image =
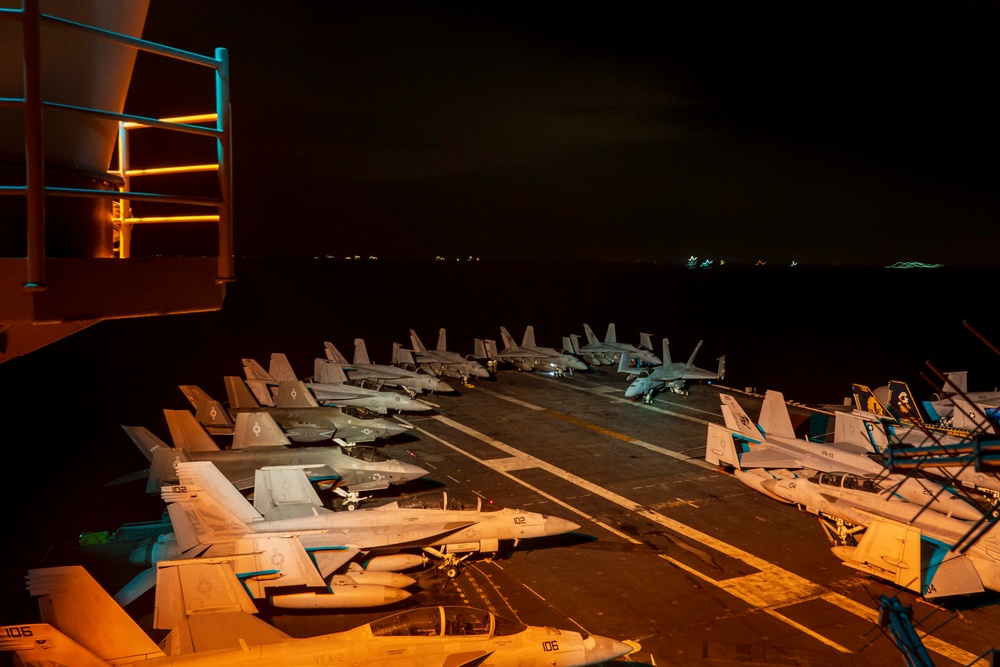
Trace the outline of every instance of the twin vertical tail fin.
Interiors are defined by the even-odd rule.
[[[609,323],[606,334],[604,342],[606,343],[615,344],[617,343],[616,332],[616,328],[614,323]]]
[[[269,371],[273,381],[278,382],[293,382],[298,379],[294,372],[286,355],[282,353],[272,353],[270,358]]]
[[[754,442],[762,442],[762,433],[737,402],[733,396],[726,394],[720,394],[721,406],[724,419],[727,428]]]
[[[341,365],[320,358],[314,359],[314,378],[315,382],[323,384],[346,384],[348,379]]]
[[[588,346],[589,345],[595,345],[599,343],[599,341],[594,333],[588,324],[584,323],[584,331]]]
[[[436,347],[436,351],[440,351],[442,352],[447,351],[446,334],[446,328],[440,328]]]
[[[697,344],[687,362],[686,365],[688,368],[693,367],[696,356],[703,344],[703,340],[699,340]]]
[[[233,540],[249,532],[248,524],[262,520],[261,516],[233,485],[210,461],[178,462],[176,466],[178,485],[162,486],[161,497],[168,504],[167,508],[180,550],[186,552],[199,545],[210,545],[216,542]]]
[[[762,404],[759,425],[760,429],[768,436],[774,436],[792,438],[796,437],[782,392],[767,390]]]
[[[506,329],[505,327],[500,327],[501,337],[505,349],[512,349],[517,347],[516,343],[511,335]]]
[[[426,349],[422,342],[414,330],[410,328],[409,334],[412,350],[419,352],[425,352]],[[441,331],[443,332],[443,328]],[[440,341],[440,335],[439,338]]]
[[[234,409],[259,409],[261,405],[250,390],[248,386],[242,379],[237,376],[225,376],[224,379],[230,406]]]
[[[910,391],[907,384],[901,381],[891,381],[887,384],[889,388],[888,407],[890,414],[898,420],[910,422],[914,424],[923,424],[925,421],[919,407],[918,403]]]
[[[527,325],[522,341],[522,347],[535,347],[536,345],[534,332],[533,325]]]
[[[888,409],[869,387],[862,384],[852,383],[852,392],[856,406],[859,410],[873,414],[881,418],[892,419],[894,418]]]
[[[354,340],[354,365],[371,365],[371,362],[364,339],[358,338]]]
[[[417,366],[411,351],[401,347],[401,344],[393,342],[392,347],[392,365],[402,365]]]
[[[228,430],[233,427],[233,423],[226,410],[219,401],[215,400],[197,386],[191,385],[181,385],[180,388],[194,408],[197,421],[210,429]]]

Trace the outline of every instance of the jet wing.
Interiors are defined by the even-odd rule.
[[[161,561],[157,567],[156,601],[154,615],[154,627],[160,629],[172,629],[192,616],[200,614],[213,614],[229,612],[257,613],[256,607],[228,564],[223,559],[193,559],[174,561]],[[220,636],[213,648],[220,648],[229,644],[239,645],[238,641],[226,642],[225,637]],[[218,632],[228,635],[224,627],[219,627]],[[196,646],[194,650],[208,650]]]

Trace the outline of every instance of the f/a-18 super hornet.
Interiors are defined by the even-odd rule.
[[[232,419],[240,412],[266,412],[271,415],[290,439],[296,442],[320,442],[336,437],[348,443],[369,442],[381,438],[388,438],[407,431],[410,427],[390,419],[380,418],[359,410],[320,406],[315,398],[301,382],[280,383],[274,407],[262,406],[241,378],[234,376],[224,377],[229,401],[229,410],[224,409],[221,404],[196,386],[185,385],[180,388],[194,408],[197,420],[212,433],[223,434],[231,433],[234,427]]]
[[[650,335],[646,333],[640,333],[640,346],[617,342],[615,324],[609,323],[604,342],[600,341],[588,324],[584,323],[583,327],[587,341],[584,345],[579,345],[579,338],[576,334],[570,337],[572,349],[569,351],[582,357],[584,361],[592,365],[614,365],[619,363],[621,357],[624,353],[629,359],[635,359],[637,367],[650,366],[656,366],[662,364],[662,360],[652,352]]]
[[[672,362],[669,347],[668,338],[662,340],[662,365],[645,369],[631,365],[632,361],[627,354],[622,354],[619,361],[618,372],[627,374],[631,384],[626,388],[625,397],[630,398],[642,396],[645,403],[652,403],[655,394],[660,391],[669,390],[678,393],[685,393],[688,383],[693,380],[723,380],[725,373],[725,356],[718,357],[718,370],[712,371],[694,366],[694,360],[703,343],[699,341],[687,362]]]
[[[423,392],[454,393],[454,389],[435,375],[424,372],[410,371],[396,366],[372,363],[368,354],[364,340],[359,338],[354,340],[354,362],[349,362],[330,341],[324,343],[327,363],[341,366],[351,383],[367,386],[389,386],[401,388],[412,396]]]
[[[210,462],[181,462],[176,465],[180,487],[164,487],[163,495],[172,518],[180,511],[192,524],[191,531],[176,531],[181,555],[193,552],[209,556],[225,553],[229,542],[240,537],[275,534],[297,536],[322,569],[332,573],[343,564],[345,555],[352,549],[375,553],[397,552],[409,548],[415,548],[440,559],[440,566],[450,576],[457,576],[462,561],[475,552],[498,552],[500,542],[558,535],[576,530],[580,526],[561,518],[483,503],[481,498],[466,499],[442,493],[416,496],[374,507],[336,512],[325,508],[301,469],[262,470],[255,483],[254,506],[250,504]],[[262,484],[280,490],[280,494],[261,493]]]
[[[340,366],[327,363],[321,359],[315,359],[313,380],[305,383],[320,405],[360,408],[383,416],[391,410],[399,412],[424,412],[432,410],[436,406],[407,394],[363,387],[348,383],[348,379]],[[277,393],[279,382],[299,382],[285,354],[272,353],[267,372],[254,359],[243,359],[244,371],[249,385],[262,405],[274,406],[272,393]]]
[[[587,364],[571,354],[561,353],[550,347],[536,346],[533,326],[529,325],[526,328],[521,345],[517,345],[510,333],[504,327],[500,328],[504,348],[497,353],[500,359],[515,366],[519,371],[536,371],[546,373],[553,373],[560,376],[566,373],[572,374],[574,370],[588,370]]]
[[[436,348],[432,350],[427,349],[413,329],[409,330],[412,349],[394,348],[394,354],[393,365],[399,365],[414,364],[420,368],[434,375],[457,379],[467,384],[471,377],[486,378],[490,377],[489,371],[474,359],[469,359],[457,352],[447,350],[446,329],[440,328]],[[398,353],[409,353],[410,359],[404,359]]]
[[[639,649],[637,644],[574,631],[529,626],[469,607],[433,607],[404,610],[346,631],[302,638],[292,637],[253,615],[258,611],[227,562],[190,560],[163,563],[157,573],[156,628],[170,631],[158,646],[80,565],[28,570],[28,593],[38,598],[41,621],[0,627],[0,651],[13,653],[15,665],[59,664],[92,667],[164,667],[249,665],[295,667],[322,664],[339,664],[368,667],[398,663],[401,654],[412,667],[470,666],[513,667],[552,665],[574,667],[604,663]]]
[[[172,447],[143,427],[121,426],[151,464],[146,493],[158,493],[165,482],[176,482],[175,461],[211,461],[236,488],[244,491],[253,488],[256,471],[262,467],[297,465],[309,466],[303,471],[311,480],[330,487],[345,499],[344,504],[349,509],[354,509],[360,501],[359,493],[386,489],[426,475],[427,471],[415,465],[394,459],[374,446],[341,443],[319,446],[292,446],[269,413],[237,413],[232,445],[229,449],[221,449],[190,412],[185,410],[164,410],[173,443]]]
[[[833,551],[845,564],[930,597],[949,596],[995,590],[1000,584],[1000,536],[991,523],[979,530],[981,521],[962,520],[956,510],[944,515],[924,502],[909,502],[897,490],[901,485],[891,477],[866,475],[845,471],[851,467],[834,448],[817,444],[820,456],[801,463],[793,453],[772,447],[755,448],[772,443],[764,440],[764,432],[750,420],[729,395],[723,395],[722,410],[727,426],[709,424],[705,458],[709,463],[730,468],[737,479],[765,495],[816,515],[834,547]],[[926,502],[938,499],[933,486],[926,489]],[[828,453],[833,455],[826,464],[818,459]],[[942,503],[946,508],[951,500]]]
[[[982,516],[982,509],[970,499],[955,493],[939,482],[923,478],[889,473],[884,466],[884,457],[870,452],[864,447],[848,442],[815,443],[799,438],[795,435],[783,396],[780,392],[768,389],[763,400],[759,424],[755,424],[730,394],[720,394],[722,412],[726,421],[726,428],[710,425],[710,439],[714,436],[726,441],[725,431],[731,433],[739,445],[737,463],[729,462],[741,471],[734,476],[760,492],[759,480],[771,478],[774,470],[797,470],[848,473],[879,482],[895,498],[910,502],[915,511],[925,505],[937,512],[967,520],[979,520]],[[851,419],[850,414],[837,414],[836,419]]]

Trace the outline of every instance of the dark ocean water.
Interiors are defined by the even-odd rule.
[[[143,496],[141,483],[105,488],[105,482],[143,467],[144,460],[119,425],[143,425],[166,438],[163,410],[189,407],[177,385],[195,384],[223,398],[223,375],[242,375],[241,357],[253,357],[266,365],[272,351],[286,353],[300,377],[308,376],[327,339],[351,358],[354,337],[364,338],[373,361],[389,363],[392,341],[407,344],[410,327],[431,347],[441,326],[447,329],[450,349],[471,354],[475,337],[498,339],[503,325],[519,340],[526,325],[534,325],[538,344],[560,348],[563,335],[582,334],[585,321],[602,337],[609,322],[615,322],[620,341],[637,343],[640,331],[669,339],[674,360],[685,360],[699,339],[704,339],[697,365],[714,369],[718,355],[727,355],[726,386],[781,390],[787,398],[809,403],[841,403],[855,381],[878,387],[891,379],[905,379],[920,398],[933,390],[921,376],[929,359],[941,371],[968,370],[970,390],[992,389],[1000,380],[1000,359],[962,324],[964,320],[999,344],[1000,328],[989,301],[997,271],[976,269],[919,270],[774,268],[689,270],[642,264],[535,264],[241,260],[222,312],[107,321],[24,357],[0,365],[5,417],[3,506],[8,513],[5,557],[0,565],[4,586],[18,586],[36,550],[86,529],[101,529],[157,517],[163,502]]]

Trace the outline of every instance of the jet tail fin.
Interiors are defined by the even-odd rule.
[[[638,369],[631,366],[631,357],[627,351],[624,350],[619,354],[618,373],[629,373],[630,376],[638,374]]]
[[[190,454],[184,448],[162,448],[155,451],[152,460],[145,493],[152,494],[159,493],[164,484],[174,483],[178,480],[175,465],[178,461],[192,461]]]
[[[249,408],[256,409],[261,408],[260,404],[254,396],[245,382],[237,376],[225,376],[224,379],[230,406],[236,410]]]
[[[994,434],[998,433],[994,421],[982,408],[960,397],[956,394],[951,397],[954,406],[950,424],[952,428]]]
[[[943,394],[948,395],[958,393],[967,393],[967,371],[960,371],[956,372],[950,372],[945,374],[948,381],[943,388]]]
[[[599,343],[599,341],[594,333],[588,324],[584,323],[583,325],[584,329],[584,333],[587,340],[587,345],[595,345]]]
[[[371,361],[368,353],[364,339],[360,338],[356,338],[354,341],[354,359],[353,363],[356,365],[371,365]]]
[[[525,332],[522,341],[522,347],[536,347],[533,325],[528,325],[525,330]]]
[[[722,355],[717,359],[718,363],[717,372],[717,377],[719,380],[723,380],[725,376],[726,368],[726,356]]]
[[[219,401],[211,397],[196,385],[180,385],[181,390],[195,409],[196,420],[210,430],[215,429],[226,431],[233,427],[233,423],[226,410]]]
[[[314,359],[314,379],[317,383],[328,384],[346,384],[348,379],[341,365],[329,361],[321,358]]]
[[[663,338],[662,343],[662,360],[664,366],[669,366],[672,362],[672,361],[669,349],[669,342],[668,338]]]
[[[277,408],[312,408],[319,407],[319,404],[313,395],[302,381],[295,381],[291,382],[279,382],[275,405]]]
[[[771,435],[788,438],[796,437],[782,392],[767,390],[762,404],[760,417],[758,423],[759,427],[767,436]]]
[[[440,328],[436,347],[436,351],[442,352],[447,351],[446,334],[446,328]]]
[[[262,406],[271,407],[275,407],[274,398],[271,389],[276,389],[276,387],[260,380],[252,379],[247,379],[246,383],[258,403]]]
[[[349,365],[348,361],[332,343],[327,341],[328,342],[324,342],[324,349],[326,357],[328,360],[341,365]]]
[[[738,433],[744,437],[755,442],[760,442],[762,438],[761,432],[737,402],[734,397],[728,394],[719,394],[722,405],[722,411],[727,428]]]
[[[893,418],[889,410],[868,386],[862,384],[852,383],[852,392],[856,406],[860,411],[870,413],[882,418],[892,419]]]
[[[835,415],[834,441],[848,443],[861,446],[875,453],[885,453],[889,445],[889,438],[883,425],[876,415],[858,410],[849,413],[838,411]]]
[[[290,363],[285,354],[281,353],[272,353],[270,358],[269,367],[270,374],[274,382],[293,382],[298,379],[294,372]]]
[[[893,380],[888,383],[889,390],[888,409],[891,415],[899,420],[903,420],[918,424],[926,422],[919,408],[918,404],[908,387],[907,383]]]
[[[572,336],[563,336],[563,349],[566,353],[571,354],[579,354],[579,350],[574,337],[576,334]]]
[[[640,339],[639,347],[648,351],[652,351],[653,349],[651,338],[651,334],[641,332],[639,335],[639,341]]]
[[[66,566],[28,570],[27,582],[30,595],[38,597],[42,623],[50,625],[95,657],[94,661],[57,660],[56,655],[47,655],[36,664],[50,664],[85,665],[98,665],[114,662],[136,662],[165,655],[160,649],[82,566]],[[67,645],[67,648],[83,659],[87,655]],[[43,658],[36,653],[32,658]]]
[[[506,328],[501,326],[500,329],[501,335],[501,339],[503,343],[505,349],[516,348],[517,346],[513,338]]]
[[[606,334],[604,342],[606,343],[615,344],[617,343],[616,330],[616,325],[613,323],[609,323]]]
[[[189,451],[219,451],[219,447],[206,430],[189,410],[173,410],[163,409],[174,447],[183,448]]]
[[[232,450],[240,450],[255,446],[288,446],[292,444],[270,414],[266,412],[240,412],[237,416],[232,445]]]
[[[244,358],[242,361],[245,377],[249,380],[256,380],[269,383],[272,383],[276,381],[272,374],[267,372],[255,359]]]
[[[203,461],[177,463],[178,486],[164,486],[161,490],[161,496],[168,505],[168,510],[182,553],[196,544],[210,544],[220,540],[231,540],[249,532],[248,524],[262,520],[261,516],[234,486],[211,462]],[[179,529],[186,523],[190,525],[190,534]],[[197,538],[191,543],[190,538]]]
[[[392,347],[392,364],[397,366],[401,364],[415,366],[416,363],[410,350],[402,348],[401,344],[393,342]]]
[[[410,329],[409,333],[412,349],[418,352],[425,352],[426,349],[422,342],[415,331],[416,330]]]
[[[694,361],[698,352],[703,344],[703,340],[699,340],[687,362],[686,361],[686,366],[690,368],[694,365]]]

